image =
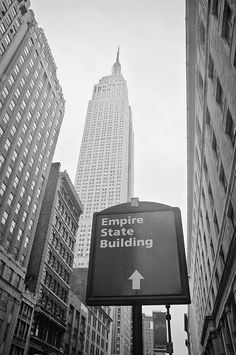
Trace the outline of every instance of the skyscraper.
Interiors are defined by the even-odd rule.
[[[37,302],[34,311],[34,318],[29,347],[29,354],[44,352],[46,346],[47,350],[56,354],[64,354],[63,349],[63,340],[65,333],[67,324],[66,319],[69,303],[69,294],[72,271],[76,233],[78,228],[79,218],[82,211],[82,206],[79,198],[76,193],[73,185],[66,171],[60,172],[60,163],[52,163],[37,226],[34,240],[27,270],[26,281],[27,288],[33,293],[37,295]]]
[[[56,73],[56,66],[47,41],[43,32],[38,26],[29,7],[29,1],[5,0],[0,2],[0,144],[0,295],[1,304],[0,311],[0,353],[8,354],[24,289],[24,281],[43,196],[61,124],[64,114],[64,100]],[[26,307],[32,308],[33,300],[25,293],[25,305],[20,312],[23,317]],[[29,323],[24,326],[29,327]]]
[[[236,302],[235,291],[236,280],[235,276],[236,270],[235,256],[236,248],[236,188],[235,184],[236,172],[235,166],[236,162],[235,140],[236,136],[236,52],[235,1],[226,0],[222,1],[205,1],[187,0],[186,4],[187,54],[187,113],[188,135],[188,258],[190,287],[192,303],[189,307],[188,320],[189,328],[188,341],[190,354],[236,354],[235,332],[236,326]]]
[[[88,266],[90,243],[92,221],[93,213],[117,204],[129,201],[133,191],[133,134],[131,108],[129,107],[127,85],[121,73],[121,66],[119,62],[119,51],[118,49],[116,61],[112,68],[112,74],[104,77],[94,87],[91,100],[89,101],[81,147],[77,169],[75,183],[75,187],[82,201],[84,208],[84,212],[81,217],[76,249],[75,260],[77,266]]]
[[[75,184],[76,189],[82,201],[84,208],[84,212],[81,217],[75,257],[76,266],[84,267],[88,266],[93,213],[104,209],[111,206],[129,201],[133,192],[133,133],[131,109],[129,105],[127,85],[121,73],[121,66],[119,60],[119,49],[118,49],[116,61],[112,67],[112,75],[104,76],[94,87],[91,100],[89,101],[82,142],[77,169]],[[130,354],[131,338],[131,311],[130,307],[118,307],[113,310],[112,351],[113,354]]]

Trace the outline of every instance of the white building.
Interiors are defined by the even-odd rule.
[[[112,68],[112,75],[105,76],[94,86],[92,98],[89,102],[77,170],[75,184],[76,189],[84,205],[84,212],[81,218],[75,256],[75,262],[77,266],[82,267],[88,266],[90,243],[92,221],[93,213],[117,204],[129,201],[132,193],[133,185],[133,134],[131,108],[129,107],[127,85],[121,73],[121,67],[119,61],[119,50],[116,61]]]
[[[94,87],[91,100],[89,101],[83,136],[77,170],[75,183],[75,187],[82,201],[84,208],[84,212],[80,220],[80,224],[75,253],[75,263],[77,267],[88,267],[90,243],[93,213],[118,204],[128,202],[133,194],[133,133],[131,109],[129,105],[127,85],[121,73],[121,66],[119,62],[119,51],[118,49],[116,61],[112,68],[112,74],[104,77]],[[130,354],[131,342],[131,307],[118,307],[114,309],[113,318],[113,327],[112,354]]]

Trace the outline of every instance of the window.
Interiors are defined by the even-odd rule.
[[[8,217],[8,213],[5,211],[4,211],[1,222],[4,226],[5,225]]]
[[[4,147],[7,152],[9,148],[10,148],[11,144],[10,140],[8,139],[7,139],[5,144]]]
[[[225,132],[228,136],[233,146],[234,146],[235,143],[236,129],[235,125],[230,112],[228,108],[227,114],[226,121],[226,123]]]
[[[20,227],[17,237],[17,241],[21,242],[20,241],[23,234],[23,231]]]
[[[213,0],[212,3],[212,15],[214,15],[214,16],[218,17],[219,5],[219,0]]]
[[[13,220],[12,219],[11,225],[9,231],[10,229],[10,233],[13,233],[16,225],[16,222]]]
[[[19,180],[18,176],[16,176],[14,181],[13,186],[14,187],[16,188],[19,182]]]
[[[18,155],[17,151],[15,150],[12,155],[12,161],[15,161]]]
[[[219,226],[217,216],[215,212],[214,216],[213,221],[214,219],[214,224],[217,234],[219,234]]]
[[[13,274],[13,269],[12,269],[9,267],[6,268],[5,277],[4,277],[8,282],[12,282],[11,281]]]
[[[6,185],[3,181],[1,188],[0,189],[0,196],[3,196],[7,186]]]
[[[202,76],[200,72],[198,72],[198,76],[197,77],[198,81],[198,85],[199,91],[198,89],[201,99],[203,96],[203,84],[204,86]]]
[[[29,242],[29,238],[30,237],[26,236],[24,244],[24,248],[27,248]]]
[[[232,201],[230,201],[227,213],[227,216],[230,221],[231,222],[233,227],[235,227],[236,225],[236,217],[234,211],[233,206],[231,202]]]
[[[9,206],[10,206],[14,198],[14,196],[11,192],[8,199],[8,202],[7,202]]]
[[[210,128],[211,123],[211,119],[208,107],[206,107],[206,123]]]
[[[221,162],[220,173],[219,178],[221,183],[222,183],[225,193],[226,193],[227,189],[227,181],[224,170],[223,165]]]
[[[212,148],[215,154],[215,156],[217,160],[217,167],[218,165],[218,164],[220,156],[219,150],[216,139],[214,132],[213,131],[212,138]]]
[[[211,79],[213,79],[214,71],[214,64],[211,56],[209,52],[208,65],[208,77]]]
[[[0,155],[0,168],[2,166],[5,160],[5,157],[2,155]]]
[[[25,191],[26,190],[24,186],[23,185],[20,193],[20,196],[23,198]]]
[[[21,205],[18,201],[15,211],[15,213],[18,214],[21,207]]]
[[[233,24],[233,14],[231,9],[227,1],[225,1],[223,16],[222,32],[222,36],[230,45],[231,40],[231,36]]]
[[[223,108],[223,92],[221,84],[218,78],[217,81],[216,96],[216,101],[218,105],[219,105],[222,110]]]
[[[201,20],[199,27],[199,40],[201,48],[204,50],[205,46],[205,28]]]

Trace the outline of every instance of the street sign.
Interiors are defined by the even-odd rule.
[[[168,304],[184,304],[190,302],[187,272],[182,227],[180,209],[161,204],[149,202],[140,202],[136,207],[128,203],[118,205],[94,214],[88,275],[87,296],[87,305],[99,305]]]

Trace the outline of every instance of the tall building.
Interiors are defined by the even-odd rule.
[[[32,308],[34,301],[31,294],[24,292],[24,281],[40,209],[54,151],[64,113],[64,101],[61,88],[56,75],[56,67],[48,43],[42,30],[37,25],[32,12],[29,8],[29,1],[9,0],[2,0],[0,4],[0,202],[1,206],[0,213],[0,298],[1,302],[0,313],[0,354],[8,355],[19,311],[23,316],[27,307]],[[25,300],[25,307],[20,306],[22,296]],[[31,324],[29,318],[26,323],[27,327]]]
[[[60,163],[52,163],[50,172],[40,213],[34,240],[28,266],[25,284],[28,290],[37,295],[37,301],[35,306],[28,354],[42,353],[46,350],[51,353],[56,354],[64,354],[63,349],[63,342],[67,324],[66,319],[69,302],[70,278],[71,280],[76,235],[78,227],[79,217],[82,212],[82,206],[80,200],[68,175],[67,172],[60,172]]]
[[[75,182],[75,186],[84,206],[84,212],[81,218],[77,240],[75,260],[76,266],[83,267],[88,266],[93,212],[105,209],[111,206],[129,201],[133,193],[133,133],[131,109],[129,105],[127,85],[121,73],[121,66],[119,62],[119,51],[118,49],[116,60],[112,68],[112,74],[102,77],[98,84],[95,84],[93,89],[92,98],[89,102],[80,152]],[[113,319],[118,321],[113,321],[113,329],[112,354],[130,354],[130,336],[131,312],[130,307],[119,307],[113,310],[116,314],[114,314]]]
[[[235,231],[236,223],[236,200],[235,171],[236,157],[235,153],[236,115],[236,2],[232,0],[213,1],[187,0],[186,4],[187,56],[187,117],[188,139],[188,262],[192,303],[189,307],[188,318],[189,335],[188,340],[190,354],[236,354],[235,330],[236,326],[236,304],[235,300],[236,282],[236,235]]]
[[[75,261],[78,266],[88,266],[92,221],[93,213],[117,204],[129,201],[133,191],[133,135],[131,109],[129,105],[127,86],[125,81],[121,73],[121,66],[119,62],[119,52],[118,50],[116,61],[112,68],[112,74],[104,77],[94,87],[91,100],[89,101],[81,147],[77,169],[75,182],[75,186],[84,206],[84,212],[81,217],[76,249]]]
[[[152,316],[148,316],[144,314],[142,314],[142,326],[143,344],[143,354],[148,355],[154,355],[154,349],[153,330],[153,318]]]

